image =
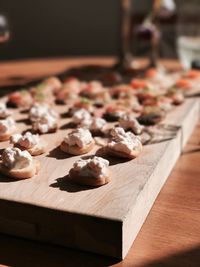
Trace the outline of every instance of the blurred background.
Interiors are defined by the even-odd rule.
[[[0,0],[0,13],[6,16],[8,20],[11,36],[9,41],[1,45],[0,50],[0,60],[28,58],[82,55],[116,55],[119,51],[120,27],[120,0],[103,0],[99,1],[91,0],[72,0],[74,1],[66,0],[20,0],[16,1],[10,0]],[[178,35],[184,31],[188,31],[194,35],[198,35],[200,20],[200,0],[192,0],[188,1],[176,0],[174,2],[176,6],[175,12],[170,20],[160,21],[160,26],[162,30],[160,49],[160,56],[174,58],[177,56],[176,49],[176,39]],[[132,0],[132,5],[131,9],[133,29],[150,12],[152,0]],[[148,46],[146,43],[136,42],[133,34],[133,40],[131,44],[131,48],[135,55],[144,56],[148,51]]]

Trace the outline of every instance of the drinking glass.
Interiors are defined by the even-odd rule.
[[[7,19],[4,15],[0,15],[0,43],[4,43],[8,41],[10,36],[10,33]]]
[[[180,7],[178,20],[177,25],[177,53],[180,61],[184,69],[190,69],[194,61],[200,61],[200,20],[199,16],[200,12],[200,6],[198,2],[199,1],[189,1],[189,3],[182,3],[181,7]]]

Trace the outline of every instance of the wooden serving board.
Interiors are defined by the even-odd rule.
[[[60,130],[55,134],[43,135],[49,144],[47,154],[37,157],[42,162],[39,174],[31,179],[17,181],[1,176],[0,181],[0,232],[6,233],[31,239],[49,242],[83,250],[120,258],[124,258],[141,227],[157,196],[176,162],[183,148],[199,119],[200,111],[199,99],[188,99],[184,104],[171,111],[163,123],[180,126],[177,136],[173,139],[155,144],[144,146],[143,152],[137,159],[124,162],[116,160],[111,162],[112,180],[109,184],[95,189],[74,185],[67,180],[68,171],[79,157],[68,157],[60,151],[58,147],[63,137],[69,129],[67,125],[69,119],[65,118],[60,120]],[[15,112],[14,116],[18,122],[19,131],[29,128],[26,113]],[[0,148],[8,147],[8,142],[2,142]],[[65,113],[65,107],[58,107],[60,113]],[[90,153],[94,154],[97,147]]]

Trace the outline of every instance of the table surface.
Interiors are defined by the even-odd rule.
[[[70,249],[8,236],[4,235],[0,235],[0,266],[49,266],[112,266],[116,267],[155,266],[200,266],[200,163],[200,123],[195,130],[176,165],[154,204],[144,224],[130,250],[126,258],[122,261],[89,253],[82,252]],[[0,86],[5,85],[9,85],[16,82],[23,83],[23,81],[35,79],[58,73],[62,71],[69,66],[76,66],[86,63],[112,64],[113,59],[109,58],[78,58],[76,59],[48,59],[8,62],[0,63]],[[171,67],[178,66],[177,62],[168,61],[167,65]]]

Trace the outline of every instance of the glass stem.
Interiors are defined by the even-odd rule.
[[[122,67],[124,67],[130,64],[131,64],[132,59],[132,55],[130,47],[131,45],[131,0],[121,0],[121,41],[120,48],[119,61],[119,65]]]

